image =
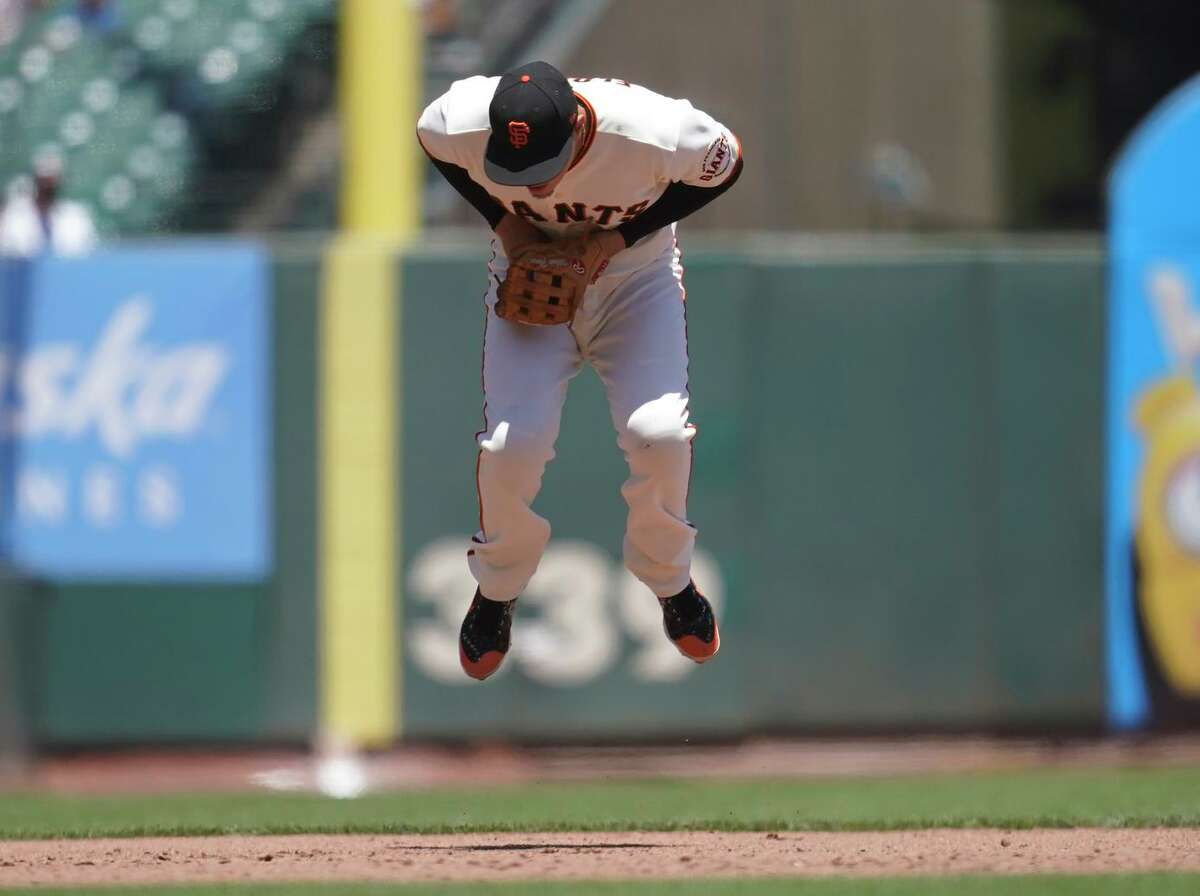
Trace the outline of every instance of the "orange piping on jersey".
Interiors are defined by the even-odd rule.
[[[677,279],[681,292],[681,300],[683,307],[685,335],[685,391],[690,409],[690,349],[688,337],[687,301],[686,288],[683,281],[684,267],[682,263],[682,256],[677,237],[674,237],[674,249],[679,270]],[[694,444],[699,432],[698,425],[688,422],[694,433],[689,443],[689,469],[684,498],[685,510],[691,488],[695,465],[694,460]]]
[[[676,263],[679,268],[679,273],[677,277],[681,291],[681,299],[685,304],[687,300],[686,287],[683,280],[683,276],[685,269],[682,260],[682,252],[680,248],[677,235],[673,239],[674,247],[673,247],[676,258]]]
[[[487,335],[489,320],[489,307],[487,299],[491,289],[490,281],[483,297],[484,313],[484,328],[481,354],[480,375],[481,389],[483,393],[482,413],[484,420],[484,428],[475,434],[477,449],[476,467],[475,472],[479,521],[479,530],[486,542],[487,535],[484,523],[484,511],[479,478],[483,451],[478,445],[479,437],[483,435],[489,431],[488,411],[486,381],[486,355]],[[491,265],[498,255],[493,242],[492,253],[488,263],[489,280],[494,279],[494,275],[490,273]]]
[[[588,120],[586,133],[580,149],[567,170],[572,170],[582,159],[591,147],[597,130],[598,118],[592,105],[586,98],[576,92],[575,95],[577,99],[584,107]]]
[[[475,477],[477,496],[478,509],[479,531],[486,542],[486,532],[484,528],[483,517],[483,511],[481,487],[480,477],[481,471],[482,449],[477,449],[477,455],[475,469]],[[474,553],[473,549],[468,551],[468,556],[472,556]]]

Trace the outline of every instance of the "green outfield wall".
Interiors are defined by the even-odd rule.
[[[466,541],[476,526],[474,433],[481,427],[480,349],[485,255],[482,239],[438,237],[396,254],[394,358],[397,412],[394,494],[395,668],[373,673],[361,688],[395,701],[394,737],[451,738],[491,735],[552,739],[719,735],[767,729],[804,731],[1100,725],[1104,716],[1101,647],[1101,482],[1103,257],[1095,247],[769,239],[719,251],[699,247],[685,255],[694,422],[698,424],[690,513],[700,533],[696,576],[720,605],[724,645],[719,660],[701,669],[684,663],[662,637],[656,602],[619,566],[624,468],[597,378],[587,369],[571,385],[558,449],[537,504],[555,530],[543,567],[522,600],[511,662],[487,684],[472,683],[458,670],[456,627],[474,588],[465,564]],[[323,676],[320,610],[341,595],[322,592],[320,410],[323,245],[278,247],[273,272],[275,561],[267,582],[39,584],[21,614],[35,736],[47,745],[143,741],[301,741],[318,734]]]
[[[1090,250],[915,247],[826,243],[685,255],[696,463],[688,510],[699,529],[706,586],[722,599],[723,648],[720,660],[699,670],[670,654],[650,595],[620,569],[623,467],[597,378],[587,370],[571,386],[557,457],[548,471],[537,507],[555,526],[545,570],[522,602],[511,669],[483,687],[463,678],[452,650],[455,625],[472,587],[461,556],[475,519],[473,432],[479,428],[482,257],[418,250],[404,260],[403,364],[405,589],[403,721],[410,736],[462,736],[484,731],[539,738],[722,732],[759,728],[834,729],[1098,724],[1102,716],[1100,498],[1103,283],[1100,255]]]

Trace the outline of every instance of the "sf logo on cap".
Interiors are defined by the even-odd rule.
[[[520,121],[510,121],[508,125],[508,133],[510,142],[513,147],[519,149],[527,145],[529,139],[530,129],[527,123]]]

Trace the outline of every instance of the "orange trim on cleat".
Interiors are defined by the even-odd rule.
[[[459,637],[460,663],[464,671],[469,677],[481,681],[491,676],[501,664],[509,648],[512,616],[516,599],[502,602],[488,601],[478,589],[463,620]]]
[[[504,660],[506,654],[499,651],[489,651],[483,654],[477,662],[471,662],[464,649],[460,645],[460,663],[465,673],[470,677],[476,680],[482,681],[494,674]]]
[[[712,658],[718,653],[720,646],[719,630],[714,629],[714,639],[710,642],[705,642],[695,635],[686,635],[673,642],[681,654],[696,663],[701,664]]]
[[[720,649],[719,629],[711,604],[696,588],[694,582],[689,582],[688,586],[678,594],[668,597],[660,597],[659,601],[663,614],[663,628],[666,635],[684,657],[698,663],[703,663],[713,658]]]

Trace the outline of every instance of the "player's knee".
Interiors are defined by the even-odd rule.
[[[629,417],[626,426],[628,447],[634,450],[667,446],[687,446],[696,431],[688,422],[687,399],[681,395],[672,393],[639,406]]]
[[[482,435],[479,440],[481,450],[495,459],[522,464],[545,464],[553,454],[554,433],[548,428],[537,427],[501,420]]]

